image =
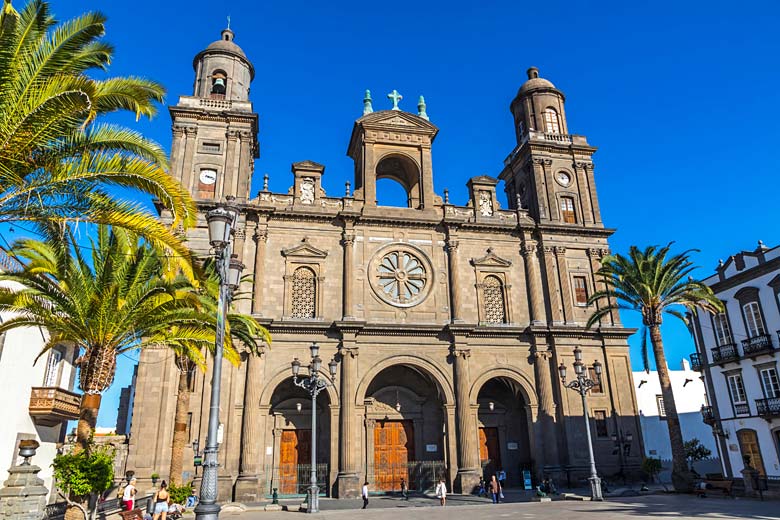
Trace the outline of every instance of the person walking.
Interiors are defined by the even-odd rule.
[[[122,496],[122,500],[123,506],[125,511],[130,511],[134,509],[135,501],[135,496],[137,492],[136,483],[136,478],[132,477],[128,485],[124,489]]]
[[[496,504],[500,502],[501,486],[494,473],[491,478],[489,486],[492,500],[493,503]]]
[[[505,470],[501,467],[498,473],[498,477],[499,485],[500,485],[502,489],[502,491],[505,486],[505,482],[507,477],[506,474]]]
[[[446,505],[446,500],[447,490],[445,482],[442,477],[436,486],[435,491],[437,498],[439,498],[441,507]]]
[[[161,481],[160,489],[155,494],[153,500],[154,507],[153,512],[153,520],[166,520],[168,509],[168,503],[170,496],[167,490],[167,484],[165,480]]]
[[[480,475],[478,496],[480,497],[484,496],[487,497],[486,483],[483,476],[481,476]]]
[[[369,495],[368,497],[369,489],[369,485],[368,481],[365,481],[362,487],[361,495],[363,500],[363,504],[362,509],[366,509],[369,502]]]
[[[402,497],[403,499],[408,501],[408,486],[404,478],[401,478],[400,484]]]

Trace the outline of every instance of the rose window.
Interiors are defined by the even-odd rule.
[[[429,277],[430,269],[425,261],[409,247],[399,246],[380,253],[374,264],[374,289],[378,296],[388,303],[397,306],[409,306],[416,305],[425,297],[430,282]]]

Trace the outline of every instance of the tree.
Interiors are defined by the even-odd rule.
[[[66,518],[79,518],[79,514],[72,511],[80,509],[85,519],[87,514],[83,506],[91,496],[99,495],[110,488],[113,483],[114,475],[114,470],[113,466],[115,450],[112,446],[100,446],[90,443],[86,449],[78,452],[57,455],[52,464],[54,477],[58,487],[67,494],[66,498],[69,504]],[[97,501],[95,501],[95,510],[97,507]]]
[[[197,368],[205,369],[205,361],[200,351],[196,351],[198,355],[192,355],[193,350],[185,351],[174,347],[175,361],[179,374],[169,478],[172,484],[180,484],[183,468],[183,453],[188,436],[187,431],[188,427],[187,418],[190,400],[190,382]],[[238,313],[228,313],[226,322],[225,349],[225,358],[236,366],[240,361],[239,348],[236,341],[246,349],[246,355],[259,355],[263,343],[270,345],[272,339],[266,329],[262,327],[250,316]],[[210,260],[204,263],[197,293],[204,311],[211,316],[216,316],[219,288],[219,279],[215,263]],[[214,344],[210,344],[209,351],[214,353]],[[235,299],[241,298],[241,294],[237,294]]]
[[[16,282],[18,288],[0,288],[0,311],[14,312],[17,316],[0,324],[0,333],[19,327],[43,327],[51,335],[38,357],[60,342],[69,342],[78,348],[79,386],[83,393],[77,432],[77,449],[85,449],[96,424],[102,394],[113,382],[118,356],[131,350],[143,348],[175,348],[177,352],[195,356],[200,349],[214,342],[214,318],[206,313],[188,278],[176,276],[165,256],[133,232],[101,225],[91,241],[91,256],[84,256],[71,228],[60,224],[43,225],[44,240],[21,239],[14,244],[10,253],[22,263],[19,269],[0,273],[0,281]]]
[[[709,458],[712,451],[702,444],[698,438],[693,438],[684,442],[684,448],[686,456],[686,459],[690,465],[690,470],[694,473],[694,463]]]
[[[688,491],[693,482],[688,469],[680,424],[670,380],[661,332],[664,313],[674,316],[687,324],[688,319],[680,307],[694,315],[698,310],[714,313],[722,311],[723,305],[708,286],[690,277],[690,273],[696,268],[688,258],[692,250],[670,256],[671,243],[665,247],[651,246],[641,250],[635,246],[630,247],[628,257],[617,254],[605,257],[602,261],[602,266],[595,275],[605,283],[605,289],[594,293],[589,300],[589,304],[599,304],[598,309],[592,314],[587,323],[588,328],[598,324],[603,317],[620,309],[634,310],[641,314],[644,328],[642,336],[642,353],[645,369],[649,371],[646,337],[649,333],[658,373],[664,402],[673,458],[672,480],[676,491]]]
[[[153,245],[169,247],[188,260],[190,253],[173,232],[139,204],[126,201],[111,193],[108,188],[130,188],[149,194],[172,212],[175,226],[195,224],[196,211],[193,201],[181,185],[166,173],[167,158],[164,150],[138,133],[119,125],[100,123],[101,116],[118,111],[131,111],[137,118],[154,116],[157,102],[163,101],[164,88],[157,83],[139,77],[110,77],[100,80],[89,77],[89,71],[106,71],[113,55],[113,46],[103,41],[105,18],[101,13],[89,13],[58,24],[43,0],[30,0],[19,13],[13,8],[10,0],[4,0],[0,16],[0,222],[19,221],[43,222],[52,221],[105,223],[123,227],[145,236]]]

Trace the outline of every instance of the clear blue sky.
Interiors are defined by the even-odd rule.
[[[192,57],[217,37],[230,14],[236,38],[257,69],[251,97],[260,118],[261,157],[256,163],[254,190],[258,189],[267,171],[274,191],[286,191],[291,183],[290,163],[308,159],[327,165],[323,185],[331,194],[342,194],[345,180],[352,180],[352,163],[345,153],[353,121],[361,115],[363,90],[372,89],[376,109],[390,108],[385,94],[395,88],[405,96],[400,108],[415,111],[417,95],[425,95],[431,121],[441,129],[433,149],[436,192],[449,188],[453,203],[466,203],[466,179],[477,174],[497,175],[515,142],[509,104],[532,64],[566,94],[569,130],[584,135],[599,149],[595,157],[597,185],[605,224],[618,229],[611,241],[612,250],[624,253],[630,244],[645,245],[677,241],[679,248],[698,248],[699,276],[708,276],[720,258],[754,246],[759,238],[771,246],[778,244],[778,165],[780,74],[778,66],[780,5],[776,2],[632,2],[516,1],[349,2],[158,0],[52,0],[53,8],[61,19],[95,8],[109,15],[107,39],[117,46],[111,73],[144,75],[164,83],[172,105],[180,94],[191,94],[193,80]],[[672,366],[695,349],[685,328],[671,322],[663,329]],[[113,425],[119,387],[128,383],[132,362],[122,358],[117,382],[106,397],[99,424]],[[165,109],[155,120],[135,126],[168,147],[170,143],[170,121]],[[636,337],[632,340],[633,368],[641,368]]]

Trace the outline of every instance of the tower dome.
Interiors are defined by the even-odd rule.
[[[242,49],[234,41],[234,33],[231,29],[227,28],[221,32],[221,38],[213,42],[195,56],[193,63],[196,76],[194,95],[200,97],[244,101],[248,100],[249,88],[255,72],[253,66]]]
[[[565,96],[552,82],[539,76],[539,70],[535,67],[530,67],[527,71],[528,79],[522,84],[510,106],[510,110],[514,117],[518,144],[526,141],[529,131],[536,131],[551,134],[568,134],[564,108]]]
[[[553,83],[546,79],[539,77],[539,69],[535,67],[530,67],[527,71],[528,80],[521,86],[518,92],[518,96],[525,95],[533,91],[546,90],[554,90],[560,93]]]

